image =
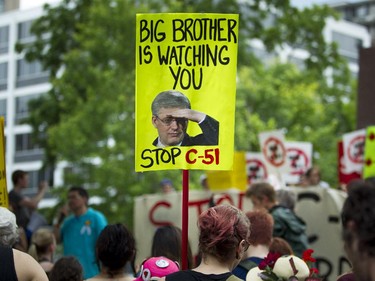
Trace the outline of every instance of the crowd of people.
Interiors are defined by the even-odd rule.
[[[68,204],[60,209],[53,226],[42,223],[36,228],[30,228],[30,222],[41,198],[47,189],[43,184],[34,198],[28,198],[20,193],[14,195],[27,185],[27,173],[17,170],[12,177],[14,185],[18,187],[10,198],[9,209],[0,206],[0,280],[100,281],[109,280],[134,281],[167,280],[194,280],[209,281],[242,280],[251,281],[248,274],[251,269],[259,267],[269,253],[302,257],[304,252],[309,248],[305,222],[295,214],[294,209],[296,198],[285,190],[276,190],[269,182],[259,182],[251,184],[244,196],[251,201],[253,209],[243,211],[231,205],[225,204],[216,205],[212,204],[199,215],[197,223],[199,233],[198,244],[199,254],[194,258],[189,241],[187,247],[187,257],[182,257],[182,231],[178,226],[168,225],[157,228],[154,233],[149,257],[140,264],[136,264],[136,242],[140,243],[126,225],[120,223],[108,224],[104,214],[88,206],[89,196],[87,190],[79,186],[74,186],[69,189],[67,195]],[[375,230],[374,226],[375,216],[375,184],[368,180],[357,180],[348,185],[347,196],[341,213],[343,246],[353,269],[338,277],[337,281],[375,281]],[[64,250],[56,257],[56,249],[59,242]],[[182,259],[187,258],[187,268],[181,268]]]

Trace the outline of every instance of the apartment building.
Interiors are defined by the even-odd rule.
[[[15,43],[18,41],[25,43],[35,40],[29,31],[33,20],[42,15],[42,7],[28,10],[19,10],[18,7],[5,5],[7,1],[2,1],[0,19],[0,115],[5,117],[6,154],[6,164],[8,189],[12,189],[11,178],[11,173],[17,169],[22,169],[29,172],[30,180],[30,193],[34,192],[41,180],[52,180],[52,171],[49,169],[42,169],[44,151],[34,143],[31,136],[31,127],[23,123],[24,118],[28,116],[29,112],[28,107],[28,102],[39,95],[46,93],[50,88],[48,81],[48,72],[43,70],[39,62],[28,63],[22,54],[17,54],[15,50]]]
[[[333,4],[330,6],[340,12],[344,20],[362,25],[366,27],[371,36],[372,40],[372,46],[375,46],[375,0],[366,0],[364,1],[340,1]]]
[[[357,103],[357,128],[359,129],[374,125],[375,123],[375,117],[373,113],[373,106],[375,102],[375,82],[373,78],[375,69],[375,0],[364,0],[360,1],[344,1],[338,2],[332,5],[333,8],[340,12],[342,16],[345,20],[359,24],[365,27],[370,34],[372,43],[370,48],[361,49],[359,62],[360,70],[359,75]]]
[[[335,20],[330,18],[326,20],[326,25],[323,31],[323,35],[327,42],[337,42],[340,54],[347,59],[351,71],[354,77],[358,77],[359,65],[359,48],[368,48],[371,44],[371,37],[368,31],[364,26],[344,20]],[[310,55],[307,51],[300,47],[284,45],[283,47],[272,53],[266,52],[262,42],[258,40],[250,40],[249,43],[250,46],[258,57],[262,57],[264,62],[268,63],[272,61],[276,58],[280,59],[283,62],[291,62],[297,65],[300,69],[304,69],[304,60]],[[329,75],[329,69],[326,74]]]

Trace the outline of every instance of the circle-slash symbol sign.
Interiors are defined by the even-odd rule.
[[[361,164],[364,162],[364,150],[365,140],[365,136],[359,135],[352,139],[349,143],[347,150],[348,159],[352,162],[354,163]]]
[[[296,148],[288,148],[287,151],[287,156],[290,161],[291,174],[296,175],[300,175],[302,174],[306,171],[309,166],[309,160],[306,154],[303,150]]]
[[[286,156],[286,150],[282,142],[278,139],[273,137],[269,137],[265,142],[265,143],[262,150],[265,157],[268,162],[272,165],[278,167],[284,164]]]
[[[247,172],[248,184],[250,184],[254,181],[267,179],[267,170],[263,162],[257,159],[249,159],[251,160],[247,160]]]

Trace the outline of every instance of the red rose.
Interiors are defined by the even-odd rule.
[[[266,269],[267,266],[271,268],[273,268],[276,261],[281,255],[279,253],[273,252],[269,252],[267,256],[261,261],[259,265],[258,264],[259,269],[263,270]]]
[[[302,257],[303,261],[307,262],[305,263],[310,262],[315,262],[316,260],[316,259],[312,257],[312,253],[315,251],[312,249],[308,249],[304,251]]]

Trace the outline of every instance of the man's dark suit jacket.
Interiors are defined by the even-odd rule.
[[[186,132],[182,141],[181,146],[191,146],[218,145],[219,133],[219,122],[211,117],[207,115],[206,116],[205,118],[199,125],[203,133],[196,136],[189,136]],[[156,138],[153,143],[154,146],[157,146],[158,142],[158,138]]]

